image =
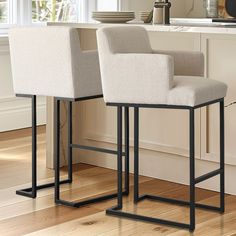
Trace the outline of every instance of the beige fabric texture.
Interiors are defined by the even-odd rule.
[[[9,33],[10,49],[12,68],[14,91],[19,94],[27,94],[51,96],[69,98],[78,98],[98,95],[102,94],[101,81],[98,55],[97,51],[82,51],[80,47],[80,42],[77,30],[69,27],[52,27],[38,27],[12,28]]]
[[[176,51],[157,50],[153,50],[153,53],[171,55],[174,59],[174,74],[177,75],[196,76],[204,76],[204,57],[203,53],[199,52]]]
[[[221,82],[215,80],[204,78],[204,57],[202,53],[195,52],[175,51],[160,51],[152,50],[147,32],[143,27],[135,26],[115,26],[100,28],[97,32],[98,46],[103,92],[105,102],[110,103],[158,104],[176,105],[191,106],[195,106],[225,97],[227,90],[227,85]]]

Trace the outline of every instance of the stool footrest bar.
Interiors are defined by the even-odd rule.
[[[193,231],[190,224],[187,224],[173,221],[165,220],[157,218],[149,217],[141,215],[125,212],[121,211],[123,210],[117,206],[111,208],[106,210],[106,214],[121,217],[148,222],[162,224],[162,225],[173,226],[175,227],[188,229],[191,231]],[[152,195],[143,195],[138,198],[138,201],[142,201],[146,199],[150,200],[159,201],[182,206],[190,206],[190,202],[184,201],[185,200],[180,200],[168,198]],[[220,212],[222,212],[220,207],[211,206],[198,203],[195,203],[195,207],[197,207],[203,209],[215,211]]]
[[[190,225],[189,224],[181,223],[173,221],[165,220],[157,218],[150,217],[124,212],[117,210],[117,207],[114,207],[106,210],[106,214],[111,215],[122,217],[130,219],[145,221],[146,222],[157,223],[159,224],[172,226],[180,228],[190,229]]]
[[[18,195],[30,198],[34,198],[33,199],[37,197],[33,195],[32,191],[17,190],[16,193]]]
[[[220,169],[216,169],[218,170],[215,170],[209,173],[203,175],[195,179],[195,184],[197,184],[206,180],[222,173],[222,170]]]
[[[167,198],[158,196],[150,195],[143,195],[139,197],[138,201],[142,201],[146,199],[150,200],[166,202],[166,203],[175,204],[182,206],[189,206],[190,204],[190,202],[182,200]],[[221,208],[219,207],[212,206],[198,203],[195,203],[195,205],[196,207],[204,209],[209,210],[220,212],[221,212]]]
[[[72,149],[73,148],[76,148],[84,150],[87,150],[99,152],[110,154],[116,155],[117,153],[117,151],[103,148],[89,146],[76,144],[71,144]],[[122,156],[125,156],[125,152],[124,153],[123,151]]]
[[[113,193],[115,194],[104,195],[106,196],[101,196],[93,198],[79,202],[72,202],[64,200],[58,200],[57,198],[56,203],[59,204],[64,205],[66,206],[78,208],[82,206],[85,206],[86,205],[95,203],[107,200],[112,199],[117,197],[117,193]],[[122,194],[127,196],[128,194],[125,190]]]
[[[18,190],[17,189],[16,194],[19,195],[27,197],[34,198],[32,194],[32,187],[24,189],[20,190]],[[55,186],[55,184],[53,181],[52,183],[48,183],[36,186],[36,189],[37,191],[40,190],[53,187]],[[68,179],[69,180],[64,180],[60,181],[60,184],[68,184],[72,182],[72,181]]]

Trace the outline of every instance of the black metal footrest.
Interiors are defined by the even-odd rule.
[[[74,148],[80,149],[82,150],[86,150],[99,152],[104,153],[115,155],[117,155],[117,151],[103,148],[96,147],[83,145],[77,144],[71,144],[71,147]],[[125,152],[124,153],[123,151],[122,156],[125,156]]]
[[[107,200],[112,199],[117,197],[117,193],[113,193],[115,194],[111,194],[90,199],[78,202],[72,202],[64,200],[55,200],[56,204],[64,205],[70,207],[78,208],[82,206],[89,205],[87,204],[92,204],[100,202]],[[125,190],[122,194],[125,196],[128,196],[129,193],[126,191]]]
[[[121,211],[121,210],[122,209],[117,206],[111,208],[106,210],[106,214],[116,216],[127,218],[149,222],[172,226],[180,228],[190,229],[188,230],[192,231],[191,224],[187,224],[173,221],[165,220],[157,218],[149,217]],[[174,199],[157,196],[151,195],[143,195],[138,198],[138,202],[141,201],[148,199],[148,200],[159,201],[167,203],[174,204],[182,206],[190,206],[190,202]],[[196,203],[194,205],[199,208],[213,211],[222,212],[223,212],[221,208],[219,207],[212,206]]]
[[[32,190],[30,191],[25,191],[24,189],[22,190],[17,190],[16,193],[18,195],[30,198],[36,198],[36,195],[33,194]]]
[[[138,201],[141,201],[147,199],[156,201],[160,201],[172,204],[176,204],[182,206],[189,206],[190,204],[190,202],[181,200],[174,199],[157,196],[151,195],[143,195],[139,197]],[[195,203],[195,207],[196,207],[208,210],[214,211],[221,212],[221,208],[219,207],[212,206],[198,203]]]
[[[141,215],[130,213],[120,211],[119,207],[116,206],[116,207],[111,208],[106,210],[106,214],[115,216],[127,218],[128,219],[137,220],[154,223],[165,225],[173,226],[175,227],[187,229],[191,230],[190,225],[188,224],[181,223],[173,221],[165,220],[157,218],[149,217]]]
[[[195,179],[195,184],[197,184],[204,181],[216,176],[223,173],[223,169],[218,169],[213,171],[203,175]]]
[[[18,190],[17,189],[16,194],[19,195],[31,198],[36,198],[36,196],[34,195],[32,191],[32,187],[24,189],[20,190]],[[49,183],[36,186],[36,191],[48,188],[54,187],[55,185],[55,183],[53,182],[51,183]],[[68,179],[69,180],[64,180],[60,181],[60,184],[65,184],[72,183],[72,181]]]

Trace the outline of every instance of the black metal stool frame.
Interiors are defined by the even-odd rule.
[[[217,211],[224,214],[225,208],[225,169],[224,130],[224,98],[217,100],[193,107],[184,106],[162,105],[125,104],[119,104],[109,103],[106,105],[117,106],[118,122],[118,156],[117,160],[118,172],[118,198],[116,206],[106,210],[106,214],[110,215],[138,220],[155,223],[171,226],[188,229],[191,231],[195,231],[195,209],[196,207],[208,210]],[[139,196],[139,108],[153,108],[176,109],[183,109],[189,111],[189,115],[190,141],[189,145],[190,151],[189,150],[190,160],[190,202],[186,201],[161,197],[159,196],[148,195]],[[123,204],[122,199],[122,107],[134,107],[134,203],[136,204],[140,201],[147,199],[160,201],[172,204],[176,204],[182,206],[190,206],[190,223],[188,224],[172,221],[139,215],[122,211]],[[196,178],[195,177],[195,124],[194,118],[195,110],[218,102],[220,106],[220,168],[216,170]],[[201,204],[195,202],[195,185],[201,182],[220,174],[220,207]]]
[[[17,195],[20,195],[26,197],[33,198],[33,199],[37,197],[37,191],[40,190],[53,187],[56,186],[54,182],[38,185],[37,182],[37,109],[36,104],[37,100],[36,95],[20,94],[16,94],[17,97],[20,97],[31,98],[32,103],[31,108],[32,106],[32,185],[31,187],[15,191]],[[72,171],[69,167],[68,172],[68,179],[64,180],[61,181],[60,184],[65,184],[72,183]],[[69,163],[72,163],[72,160],[69,155]]]
[[[75,148],[111,154],[116,156],[119,153],[115,150],[111,150],[103,148],[87,146],[78,144],[73,144],[72,135],[72,103],[77,102],[89,100],[104,97],[101,95],[97,96],[87,97],[75,99],[59,98],[55,98],[56,106],[56,114],[55,118],[56,128],[56,145],[55,168],[55,203],[58,204],[78,208],[85,205],[91,204],[110,199],[118,197],[118,193],[110,194],[88,199],[86,200],[82,200],[78,202],[67,201],[60,198],[60,183],[61,185],[60,176],[60,101],[68,101],[68,154],[69,160],[72,160],[72,149]],[[128,106],[125,110],[125,152],[121,151],[121,156],[125,156],[125,177],[124,192],[122,189],[122,195],[129,195],[129,110]],[[68,169],[70,170],[68,174],[71,174],[70,178],[72,178],[72,161],[70,161]]]
[[[39,185],[37,183],[37,95],[21,94],[16,94],[17,97],[31,98],[32,118],[32,181],[32,185],[31,187],[19,190],[16,191],[16,194],[26,197],[33,198],[33,199],[37,197],[37,191],[53,187],[55,187],[55,182],[48,183]],[[58,182],[58,185],[64,184],[68,184],[72,183],[73,179],[72,166],[72,127],[72,102],[69,102],[68,109],[69,112],[68,117],[68,131],[68,179],[64,180]],[[126,155],[125,164],[125,171],[126,175],[125,182],[125,194],[128,195],[129,193],[129,148],[128,150],[129,144],[129,139],[126,139],[125,151]],[[96,151],[105,152],[112,154],[117,154],[117,152],[115,151],[103,149],[102,148]],[[83,99],[77,99],[80,100],[86,100],[100,98],[104,96],[100,95],[97,95],[99,96],[87,97]],[[129,123],[127,123],[126,127],[126,137],[129,137]],[[97,148],[81,146],[79,147],[82,148],[95,151]],[[126,115],[125,120],[128,121],[129,119],[129,112],[130,111],[126,110]],[[113,197],[118,196],[114,194]],[[68,100],[67,98],[62,100]],[[76,99],[72,101],[77,101]]]

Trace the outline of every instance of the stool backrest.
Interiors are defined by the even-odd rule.
[[[99,36],[99,51],[102,53],[152,53],[152,50],[147,32],[144,28],[140,27],[133,26],[127,27],[129,26],[125,27],[108,27],[101,29],[101,33],[98,32]]]
[[[21,94],[42,95],[59,97],[72,98],[75,96],[75,81],[78,74],[78,68],[81,53],[79,36],[77,30],[69,27],[30,27],[24,28],[12,28],[9,33],[10,48],[14,89],[15,93]]]
[[[102,28],[97,31],[98,47],[103,91],[105,103],[149,103],[156,101],[166,102],[167,95],[172,85],[174,70],[174,62],[172,57],[168,55],[154,54],[150,44],[148,33],[143,27],[138,26],[125,26],[121,27],[108,27]]]

